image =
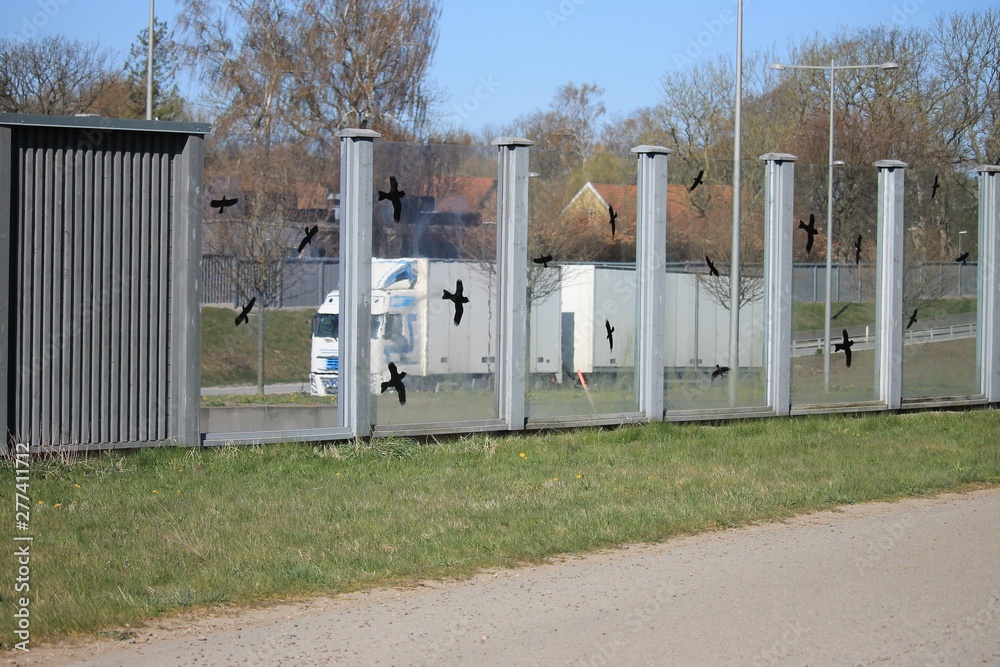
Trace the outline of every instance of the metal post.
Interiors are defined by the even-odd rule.
[[[962,267],[963,263],[958,263],[958,275],[957,296],[960,297],[962,296]],[[962,254],[962,246],[963,236],[968,233],[966,229],[958,232],[959,240],[959,256],[963,255]]]
[[[148,45],[147,74],[146,116],[146,120],[152,120],[152,101],[153,95],[152,91],[153,83],[153,61],[154,39],[154,0],[150,0],[149,11],[149,28],[147,41]]]
[[[734,162],[732,228],[730,283],[730,326],[729,363],[731,370],[729,377],[729,399],[731,408],[736,406],[739,375],[739,347],[740,315],[739,311],[741,284],[740,241],[741,197],[741,129],[742,107],[742,48],[743,4],[742,0],[738,0],[737,15],[736,91],[734,137]]]
[[[874,163],[878,170],[878,206],[877,211],[878,241],[878,256],[876,270],[876,315],[877,339],[875,371],[879,398],[890,409],[898,409],[901,404],[903,327],[903,241],[904,219],[904,178],[906,163],[896,160],[884,160]]]
[[[373,184],[373,140],[382,136],[375,131],[358,129],[344,129],[337,134],[341,139],[341,230],[340,253],[340,377],[338,403],[338,415],[341,424],[357,437],[368,437],[371,433],[372,420],[371,407],[371,368],[370,363],[372,210]]]
[[[1000,402],[1000,166],[984,165],[979,167],[979,202],[978,213],[979,223],[978,282],[979,341],[978,345],[980,360],[982,392],[990,403]]]
[[[765,282],[764,309],[766,321],[765,337],[766,391],[767,404],[778,416],[790,414],[790,383],[792,296],[791,292],[794,197],[794,163],[797,158],[791,154],[769,153],[759,159],[766,161],[765,200]]]
[[[664,415],[664,395],[666,278],[665,272],[666,254],[666,242],[668,157],[674,150],[660,146],[640,145],[631,150],[638,156],[637,183],[637,236],[638,338],[636,383],[640,409],[648,420],[662,420]]]
[[[828,162],[828,193],[826,265],[825,291],[824,344],[824,387],[826,392],[830,392],[831,336],[832,302],[832,265],[833,227],[833,188],[834,156],[834,83],[836,68],[831,59],[830,72],[829,143]]]
[[[529,151],[534,142],[521,138],[501,137],[491,143],[498,148],[497,216],[497,267],[499,314],[497,373],[497,395],[499,403],[499,414],[509,430],[522,430],[525,425],[525,395],[527,367],[527,322],[529,305],[527,299],[528,209]]]
[[[10,232],[17,221],[11,217],[12,199],[16,196],[13,189],[11,165],[12,133],[11,127],[0,127],[0,248],[0,267],[10,267],[10,260],[17,257],[16,251],[10,246],[14,235]],[[5,278],[4,286],[0,288],[0,390],[3,394],[0,404],[0,456],[8,456],[8,438],[13,437],[8,420],[7,393],[9,374],[14,373],[8,354],[9,337],[13,333],[8,331],[10,307],[11,286],[9,280]]]

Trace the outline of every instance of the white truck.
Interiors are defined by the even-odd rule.
[[[489,264],[421,258],[373,259],[372,266],[372,337],[371,359],[373,386],[387,378],[389,361],[407,373],[407,387],[434,389],[441,381],[466,383],[475,388],[495,372],[497,349],[497,318],[490,295],[495,289],[496,276]],[[310,384],[313,395],[336,394],[339,381],[339,291],[328,294],[313,320]],[[534,326],[529,341],[530,373],[558,375],[560,369],[560,304],[557,292],[532,306],[531,315]],[[460,325],[454,325],[454,303],[442,298],[444,289],[454,293],[457,280],[463,280],[464,294],[468,299]]]

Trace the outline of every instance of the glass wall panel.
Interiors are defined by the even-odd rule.
[[[403,425],[488,420],[500,417],[495,386],[498,320],[497,305],[496,242],[497,151],[495,147],[440,145],[418,145],[376,142],[374,150],[371,374],[373,425]]]
[[[731,251],[732,241],[733,161],[713,160],[703,162],[672,157],[668,173],[666,248],[666,322],[665,409],[676,410],[758,406],[764,405],[764,370],[765,319],[763,310],[764,208],[763,171],[759,162],[744,161],[742,165],[739,337],[738,361],[730,359]],[[731,393],[729,370],[737,368],[735,394]]]
[[[533,149],[530,154],[531,176],[529,184],[528,373],[526,412],[528,419],[638,412],[635,372],[637,343],[636,234],[636,156],[597,155],[584,167],[576,154]]]
[[[287,431],[327,430],[341,425],[336,405],[339,380],[337,322],[338,257],[340,241],[339,183],[341,178],[339,146],[324,154],[304,144],[283,144],[264,149],[248,149],[233,157],[223,153],[207,161],[205,187],[202,328],[202,432],[254,432],[261,437]]]
[[[905,183],[904,284],[902,395],[905,399],[976,395],[981,394],[977,334],[978,217],[976,176],[945,171],[907,170]]]
[[[827,231],[827,200],[829,172],[826,165],[796,164],[793,247],[791,400],[793,404],[853,403],[878,400],[875,352],[878,342],[875,312],[877,246],[877,204],[878,176],[875,167],[835,166],[833,173],[833,223],[832,246]],[[824,340],[827,300],[830,304],[830,342]],[[831,252],[832,269],[828,281],[826,262],[828,248]],[[845,329],[851,364],[843,348]],[[829,371],[827,375],[824,352],[829,349]]]

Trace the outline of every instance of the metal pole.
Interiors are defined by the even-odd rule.
[[[150,0],[149,11],[148,49],[147,66],[147,83],[146,106],[146,120],[152,120],[152,104],[153,92],[152,94],[154,33],[154,0]]]
[[[830,69],[830,97],[828,175],[827,247],[826,252],[826,280],[824,334],[824,385],[826,393],[830,391],[831,333],[832,300],[832,274],[833,216],[834,130],[834,81],[836,68],[833,60],[831,60]]]
[[[742,109],[742,48],[743,2],[739,0],[737,13],[736,93],[735,108],[732,230],[730,282],[730,330],[729,363],[731,369],[729,377],[729,400],[731,406],[736,407],[739,373],[739,329],[740,277],[740,228],[741,206],[741,131]]]

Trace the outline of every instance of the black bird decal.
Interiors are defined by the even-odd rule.
[[[861,248],[862,240],[862,236],[863,235],[859,234],[855,242],[855,259],[856,265],[859,265],[860,259]]]
[[[248,315],[252,309],[255,303],[256,298],[254,295],[250,300],[244,308],[243,306],[242,312],[236,317],[235,321],[235,325],[238,326],[242,323],[249,323]]]
[[[239,202],[238,198],[233,198],[227,199],[224,195],[221,199],[211,200],[210,202],[210,206],[218,209],[220,216],[226,208],[233,206]]]
[[[936,193],[939,188],[939,177],[936,172],[932,186],[932,191],[931,198],[934,199],[936,195]]]
[[[390,380],[381,383],[381,393],[385,393],[387,389],[392,388],[397,392],[400,405],[405,405],[406,399],[405,387],[402,381],[407,374],[406,372],[398,372],[396,365],[392,362],[388,362],[388,367],[390,374]]]
[[[613,335],[615,328],[611,326],[609,321],[607,319],[605,323],[606,331],[606,337],[609,342],[609,349],[613,351]]]
[[[814,214],[810,214],[809,218],[810,222],[807,226],[803,220],[799,220],[799,228],[804,230],[807,234],[807,239],[805,248],[807,256],[811,251],[815,235],[818,233],[815,226],[815,218]]]
[[[311,245],[312,240],[318,231],[318,225],[314,225],[312,228],[306,227],[304,229],[304,233],[305,235],[298,247],[298,253],[302,252],[306,245]]]
[[[731,370],[726,366],[721,366],[718,364],[716,364],[715,369],[711,374],[712,382],[717,377],[722,377]]]
[[[955,260],[955,262],[959,262],[963,265],[966,265],[967,261],[968,258],[970,253],[967,251],[958,256]]]
[[[548,263],[553,260],[553,256],[551,255],[546,255],[535,258],[532,261],[537,264],[542,264],[544,268],[549,268]]]
[[[917,321],[917,314],[918,310],[916,308],[911,315],[907,324],[905,328],[908,329]]]
[[[843,350],[845,352],[846,362],[846,366],[850,369],[852,356],[851,349],[855,341],[849,339],[847,330],[843,329],[843,341],[835,344],[835,351]]]
[[[609,205],[608,209],[609,213],[609,222],[611,229],[611,234],[613,238],[615,233],[616,227],[616,221],[618,214],[614,211],[613,206]]]
[[[704,170],[700,170],[693,182],[691,186],[688,188],[689,192],[693,192],[699,185],[703,183]]]
[[[398,189],[398,184],[395,176],[390,176],[390,189],[388,193],[382,191],[378,191],[378,201],[388,200],[392,203],[393,211],[393,219],[395,223],[400,223],[402,207],[401,200],[405,195],[405,192]]]
[[[717,277],[721,274],[719,272],[708,255],[706,255],[705,260],[711,275]]]
[[[443,292],[442,300],[451,300],[455,305],[455,310],[454,325],[459,325],[464,312],[464,304],[469,302],[469,299],[463,295],[464,286],[462,280],[458,278],[456,285],[456,289],[453,295],[446,288]]]

